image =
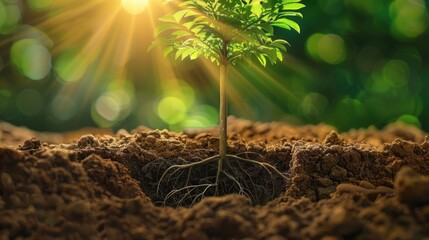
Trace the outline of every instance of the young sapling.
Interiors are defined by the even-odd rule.
[[[226,192],[220,190],[220,180],[222,174],[238,186],[238,192],[247,195],[249,187],[232,175],[242,170],[235,169],[232,174],[225,171],[225,163],[230,167],[242,168],[240,164],[232,164],[232,160],[248,164],[254,164],[270,174],[276,174],[284,178],[282,173],[270,164],[233,155],[227,154],[227,94],[228,68],[247,58],[256,59],[264,68],[268,62],[275,64],[278,60],[283,61],[282,52],[286,51],[287,41],[274,38],[274,28],[300,31],[299,25],[292,19],[303,15],[297,11],[305,7],[299,0],[179,0],[170,2],[178,3],[180,9],[173,14],[168,14],[159,19],[162,23],[157,30],[155,45],[164,45],[164,54],[175,53],[175,59],[183,60],[187,58],[194,60],[200,57],[206,58],[219,66],[220,73],[219,77],[220,95],[219,148],[219,154],[215,156],[193,163],[173,165],[164,172],[159,180],[157,192],[160,191],[161,182],[167,179],[179,181],[179,177],[173,177],[178,173],[187,170],[188,174],[183,185],[177,189],[173,189],[165,196],[165,200],[181,192],[186,193],[179,200],[192,196],[195,200],[206,195],[209,189],[214,188],[214,195]],[[217,167],[214,182],[209,182],[202,180],[196,184],[191,182],[190,176],[192,168],[217,161]]]

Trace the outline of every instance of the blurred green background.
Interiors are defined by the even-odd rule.
[[[94,1],[92,5],[85,8],[88,1],[76,0],[65,0],[60,4],[52,0],[0,0],[0,120],[42,131],[67,131],[89,126],[132,129],[139,125],[145,125],[152,128],[166,128],[177,131],[190,127],[206,127],[216,125],[218,120],[218,91],[215,66],[207,67],[204,61],[195,62],[187,61],[161,65],[161,61],[168,62],[172,59],[161,60],[156,51],[147,53],[146,48],[153,39],[153,32],[148,23],[156,20],[156,13],[148,14],[143,13],[133,17],[128,38],[120,31],[131,18],[128,13],[116,9],[114,1]],[[341,131],[373,125],[379,127],[398,121],[411,123],[429,132],[429,22],[428,3],[422,0],[315,0],[303,1],[307,6],[303,11],[304,19],[299,20],[302,33],[277,31],[277,36],[287,39],[291,43],[283,63],[263,69],[246,62],[231,70],[229,115],[258,121],[285,121],[297,124],[310,124],[325,123],[335,126]],[[109,19],[115,8],[117,19]],[[99,29],[110,28],[104,36]]]

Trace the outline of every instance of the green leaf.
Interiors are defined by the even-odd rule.
[[[260,54],[256,55],[257,58],[261,64],[261,65],[265,67],[266,65],[266,59],[264,55]]]
[[[285,46],[283,45],[291,45],[286,41],[281,39],[277,39],[279,40],[276,40],[270,44],[271,46],[276,48],[282,51],[286,51],[287,50]]]
[[[188,22],[181,24],[188,30],[189,30],[193,27],[195,23],[193,22]]]
[[[175,13],[173,15],[174,20],[178,23],[180,23],[183,18],[189,11],[188,9],[184,9],[186,10],[182,10]]]
[[[191,49],[187,48],[189,49],[185,49],[182,54],[181,56],[181,60],[183,60],[187,57],[195,53],[196,51],[195,49]]]
[[[263,30],[270,36],[274,35],[274,31],[273,26],[269,23],[263,23],[260,25]]]
[[[278,48],[276,52],[277,58],[281,61],[283,61],[283,54],[282,53]]]
[[[283,39],[277,39],[272,42],[275,43],[285,45],[289,45],[290,46],[289,42]]]
[[[285,11],[287,12],[283,12],[279,15],[282,17],[298,17],[303,18],[303,15],[301,13],[297,12],[289,11]]]
[[[195,27],[191,29],[190,30],[195,34],[196,34],[200,33],[203,29],[205,27],[200,25]]]
[[[271,24],[271,25],[277,27],[289,30],[291,30],[291,27],[287,24],[279,20],[283,20],[281,19],[276,21],[272,23]]]
[[[279,39],[274,40],[274,28],[278,27],[289,30],[302,31],[294,19],[303,15],[298,11],[304,7],[300,0],[174,0],[170,0],[172,9],[179,9],[173,14],[167,14],[159,20],[164,23],[156,29],[156,36],[160,40],[156,45],[165,45],[164,54],[174,53],[176,59],[189,59],[194,60],[202,56],[218,64],[221,58],[226,58],[232,65],[246,58],[256,58],[264,67],[268,62],[275,63],[279,60],[283,60],[282,52],[286,51],[287,41]],[[222,47],[226,44],[226,50]]]
[[[291,20],[284,18],[282,18],[272,23],[272,25],[278,27],[290,30],[291,28],[300,33],[300,26],[295,22]]]
[[[175,58],[176,60],[180,58],[185,50],[184,48],[181,48],[177,49],[177,50],[175,54]]]
[[[193,60],[197,59],[200,55],[200,52],[198,51],[196,51],[190,55],[190,59]]]
[[[264,47],[263,53],[267,56],[271,63],[275,63],[275,62],[277,59],[277,52],[276,48],[270,48],[266,47],[265,49]]]
[[[263,11],[262,5],[261,5],[259,1],[255,1],[251,3],[253,4],[252,5],[251,9],[252,13],[253,13],[258,17],[260,17]]]
[[[176,38],[180,38],[188,36],[192,36],[190,35],[192,34],[187,31],[183,30],[179,30],[174,32],[171,34],[176,36]]]
[[[305,5],[301,3],[287,3],[289,4],[285,4],[283,8],[283,10],[297,10],[301,9],[305,7]]]

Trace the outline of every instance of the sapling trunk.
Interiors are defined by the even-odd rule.
[[[223,61],[220,65],[220,109],[219,133],[219,157],[217,173],[217,184],[219,179],[221,171],[222,171],[223,163],[227,156],[227,95],[226,93],[227,89],[228,65],[228,61]],[[218,183],[216,186],[216,194],[218,194]]]

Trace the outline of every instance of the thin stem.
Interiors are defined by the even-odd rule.
[[[226,88],[227,70],[227,66],[224,62],[220,66],[220,124],[219,128],[220,134],[220,139],[219,150],[220,158],[223,159],[226,157],[227,136],[227,105]]]
[[[227,152],[227,93],[226,95],[227,88],[228,64],[225,56],[221,61],[220,68],[220,111],[219,134],[220,134],[219,141],[219,157],[217,173],[216,180],[216,194],[218,194],[218,188],[220,175],[222,171],[223,162],[226,158]],[[226,55],[226,44],[224,44],[223,50]]]

